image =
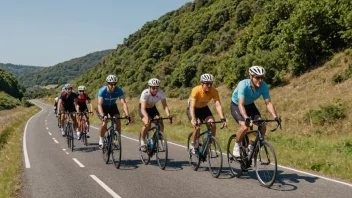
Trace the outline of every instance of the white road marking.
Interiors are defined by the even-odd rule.
[[[50,130],[48,129],[50,128],[46,127],[47,130]]]
[[[92,178],[93,179],[100,185],[111,195],[113,196],[111,197],[118,198],[122,198],[117,194],[104,183],[98,178],[94,175],[90,175]]]
[[[28,124],[31,120],[33,117],[37,115],[43,111],[43,108],[39,106],[41,109],[41,111],[31,117],[27,122],[24,130],[23,141],[23,149],[25,161],[25,166],[26,168],[30,168],[30,163],[27,150],[26,141],[26,137]]]
[[[48,133],[51,137],[52,134],[49,132]]]
[[[63,151],[66,151],[66,149],[63,149]]]
[[[51,138],[55,141],[54,142],[58,144],[59,143],[55,138]]]
[[[75,158],[72,159],[82,168],[85,167],[84,165]]]
[[[66,152],[64,152],[68,155],[70,153]]]

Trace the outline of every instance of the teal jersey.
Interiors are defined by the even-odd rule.
[[[252,103],[256,100],[262,95],[264,100],[269,99],[270,99],[269,90],[267,84],[263,81],[259,88],[254,92],[252,89],[251,85],[251,81],[250,79],[247,79],[240,81],[237,87],[234,91],[232,95],[232,102],[235,102],[233,103],[238,104],[238,99],[240,98],[244,98],[245,100],[243,101],[245,101],[244,105],[247,105]]]

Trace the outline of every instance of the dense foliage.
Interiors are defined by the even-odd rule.
[[[3,64],[5,63],[0,63],[0,69],[2,69],[12,74],[13,75],[17,78],[25,74],[38,71],[44,69],[44,67],[33,66],[21,65],[17,65],[9,63]]]
[[[35,85],[39,85],[44,86],[54,84],[54,85],[59,84],[63,84],[75,78],[98,63],[105,56],[113,50],[103,50],[105,51],[100,51],[88,54],[82,57],[72,59],[44,69],[36,72],[30,73],[20,77],[19,80],[26,88],[31,87]]]
[[[24,88],[20,86],[17,80],[12,74],[0,69],[0,91],[2,91],[16,98],[17,98],[21,99],[23,95],[24,89]]]
[[[195,0],[162,16],[157,20],[148,22],[139,30],[125,39],[122,44],[101,62],[78,79],[77,84],[86,84],[92,91],[99,88],[108,74],[116,74],[119,79],[119,85],[132,94],[139,94],[146,85],[147,80],[152,77],[159,77],[169,96],[182,97],[185,88],[198,84],[200,75],[205,72],[213,74],[217,83],[226,83],[230,89],[239,81],[247,77],[247,69],[253,65],[263,65],[267,71],[266,82],[273,86],[283,85],[286,74],[299,75],[317,66],[336,52],[352,44],[352,4],[350,0],[239,0]]]
[[[21,103],[19,99],[17,98],[15,98],[11,96],[4,92],[0,91],[0,111],[3,110],[7,109],[11,109],[19,105],[21,105]]]

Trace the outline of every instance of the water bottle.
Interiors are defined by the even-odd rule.
[[[248,146],[248,156],[250,156],[252,154],[253,150],[253,146],[254,145],[250,144]]]

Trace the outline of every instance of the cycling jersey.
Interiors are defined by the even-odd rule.
[[[59,97],[56,97],[55,100],[55,105],[54,105],[56,108],[58,103]]]
[[[65,92],[61,94],[59,98],[60,99],[62,100],[62,104],[63,110],[67,110],[71,112],[76,111],[76,109],[74,104],[74,100],[77,98],[77,94],[73,92],[69,95]]]
[[[164,92],[162,90],[158,90],[157,94],[154,96],[151,94],[149,89],[145,89],[142,93],[140,99],[140,101],[146,101],[146,107],[149,108],[153,107],[157,102],[161,100],[165,100],[166,98]]]
[[[195,100],[195,107],[197,108],[201,108],[207,106],[211,99],[217,100],[221,99],[219,97],[218,91],[215,88],[211,87],[210,91],[206,93],[203,91],[202,86],[203,85],[200,85],[193,88],[189,99],[191,100]]]
[[[244,105],[246,105],[253,103],[256,100],[262,95],[264,100],[269,99],[270,99],[269,90],[267,84],[263,81],[260,86],[256,91],[253,91],[251,85],[251,81],[250,79],[246,79],[241,81],[240,81],[237,87],[234,91],[232,95],[232,102],[235,102],[233,103],[238,104],[238,99],[240,98],[245,98]]]
[[[102,105],[105,106],[111,106],[115,104],[116,104],[116,100],[119,98],[124,98],[124,94],[121,88],[117,87],[115,89],[113,93],[109,93],[108,90],[107,86],[105,86],[101,88],[98,93],[98,98],[103,98],[103,102]]]

